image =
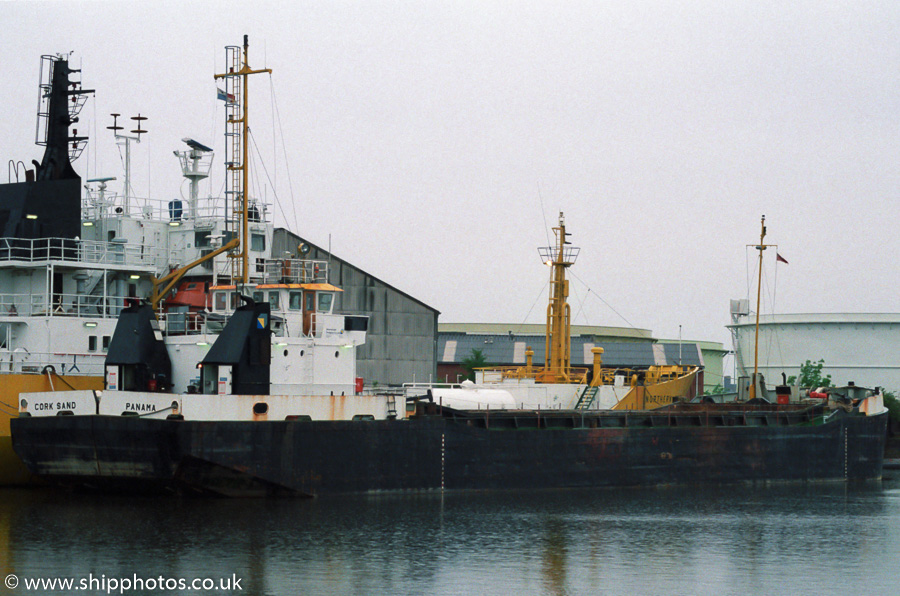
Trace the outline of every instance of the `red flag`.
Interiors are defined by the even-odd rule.
[[[776,252],[776,261],[778,262],[782,262],[786,264],[788,264],[788,262],[786,259]]]

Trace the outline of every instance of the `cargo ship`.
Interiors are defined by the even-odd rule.
[[[362,392],[355,384],[355,349],[366,341],[367,319],[333,312],[333,296],[341,290],[324,279],[252,282],[245,261],[229,283],[210,286],[211,310],[203,321],[205,334],[170,334],[171,322],[158,316],[158,295],[123,306],[105,359],[105,389],[20,394],[17,417],[11,421],[13,447],[32,473],[59,484],[106,490],[232,496],[294,495],[311,496],[357,492],[601,487],[692,483],[873,480],[881,478],[887,413],[880,392],[851,387],[805,403],[770,403],[762,394],[742,403],[712,403],[697,395],[697,369],[604,370],[599,347],[590,370],[569,367],[566,269],[573,261],[562,215],[555,245],[547,248],[552,271],[545,364],[498,372],[500,383],[485,383],[492,371],[482,371],[480,385],[452,388],[421,388],[408,393]],[[247,91],[247,39],[228,73],[235,90]],[[246,192],[235,192],[233,212],[247,215]],[[247,122],[245,110],[230,116],[231,123]],[[233,169],[236,190],[246,172]]]
[[[270,355],[269,304],[247,299],[234,313],[200,365],[201,377],[195,393],[137,392],[129,382],[157,368],[165,353],[151,309],[143,304],[124,309],[109,352],[106,390],[22,394],[20,417],[12,420],[13,446],[32,472],[56,484],[104,490],[228,496],[314,496],[355,492],[601,487],[744,482],[874,481],[881,478],[887,418],[881,393],[855,387],[831,390],[826,399],[807,403],[771,403],[761,397],[742,403],[685,402],[680,400],[658,408],[641,410],[500,406],[484,403],[475,408],[450,407],[432,393],[405,398],[391,395],[317,394],[296,385],[291,393],[266,393],[283,374],[272,369],[278,360]],[[325,348],[326,361],[340,356],[340,348]],[[302,352],[297,343],[283,351]],[[320,345],[304,348],[319,354]]]
[[[111,114],[108,135],[118,145],[125,167],[121,192],[112,189],[123,179],[108,175],[84,180],[74,168],[89,139],[78,132],[80,113],[94,91],[83,88],[81,72],[70,65],[70,54],[42,55],[38,91],[36,143],[43,151],[42,160],[10,159],[9,180],[0,185],[0,485],[29,483],[31,475],[11,447],[10,419],[18,414],[20,393],[104,388],[104,364],[120,311],[139,297],[149,297],[158,307],[160,324],[172,341],[192,345],[210,343],[223,325],[212,311],[212,287],[234,285],[234,261],[251,260],[249,281],[257,285],[276,283],[313,283],[327,276],[327,262],[301,259],[299,249],[272,259],[273,226],[270,205],[255,196],[247,198],[247,227],[240,226],[233,205],[219,198],[200,196],[200,183],[209,176],[213,155],[212,149],[191,138],[182,139],[186,146],[174,152],[188,193],[179,199],[162,201],[135,195],[130,178],[131,160],[145,134],[146,116],[135,115],[127,131],[119,114]],[[226,111],[232,120],[240,104],[241,89],[226,81]],[[240,165],[239,147],[227,146],[228,162]],[[244,251],[236,251],[242,233],[251,237]],[[163,388],[171,381],[161,377],[152,381]],[[229,192],[240,192],[229,177]],[[229,57],[239,56],[240,47],[229,52]]]
[[[9,180],[0,186],[0,485],[28,483],[31,475],[11,449],[10,418],[17,415],[19,392],[103,388],[103,357],[97,339],[111,335],[115,325],[115,316],[105,316],[118,297],[101,284],[112,268],[104,257],[104,247],[87,239],[81,241],[82,180],[71,164],[80,156],[87,139],[70,130],[91,91],[83,88],[77,70],[70,68],[67,56],[43,56],[41,62],[36,143],[44,148],[43,157],[27,166],[23,160],[10,160]],[[84,288],[88,281],[97,292],[76,296],[74,285]],[[88,338],[93,337],[93,350],[89,350]]]

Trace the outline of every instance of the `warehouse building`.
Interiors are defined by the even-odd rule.
[[[329,281],[343,290],[335,299],[335,311],[355,315],[369,316],[366,344],[357,351],[357,374],[364,379],[365,385],[380,387],[414,381],[427,382],[436,377],[436,352],[439,311],[312,243],[280,227],[274,231],[272,255],[298,255],[298,247],[304,245],[308,250],[302,258],[329,262]]]

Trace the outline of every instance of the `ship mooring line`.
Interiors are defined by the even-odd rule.
[[[261,166],[261,168],[273,189],[273,194],[275,199],[275,203],[277,204],[286,225],[288,222],[286,215],[271,178],[263,160],[254,136],[251,130],[248,127],[248,134],[255,150]]]
[[[519,327],[520,331],[524,326],[535,306],[542,296],[546,286],[542,285],[540,290],[536,298],[529,309],[525,316],[525,317]]]
[[[638,329],[620,313],[614,308],[598,294],[591,289],[585,282],[572,272],[570,270],[569,275],[581,283],[585,286],[589,294],[592,294],[598,298],[605,305],[609,308],[632,328]]]
[[[551,247],[553,246],[550,240],[549,235],[549,227],[547,222],[546,215],[542,195],[540,181],[537,182],[538,189],[538,193],[541,207],[541,211],[544,223],[544,228],[547,239],[547,246]]]
[[[274,80],[270,72],[270,81],[271,95],[273,99],[274,111],[275,119],[277,119],[282,147],[282,152],[285,162],[285,171],[288,178],[289,192],[291,202],[294,227],[295,232],[299,234],[299,225],[296,208],[296,200],[294,194],[291,174],[290,163],[287,157],[286,148],[284,137],[283,128],[277,102],[277,96],[274,91]]]

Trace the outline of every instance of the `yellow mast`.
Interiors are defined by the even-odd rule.
[[[761,284],[763,261],[763,251],[770,246],[777,246],[775,245],[764,245],[764,239],[766,234],[765,215],[762,215],[761,222],[761,228],[760,243],[754,247],[759,251],[757,296],[755,331],[754,352],[754,371],[750,387],[749,398],[753,400],[756,396],[756,390],[758,382],[758,355],[759,333],[759,324],[761,300]]]
[[[550,287],[550,296],[547,313],[545,348],[545,369],[550,377],[559,382],[569,382],[571,339],[570,308],[566,300],[569,294],[568,281],[565,274],[566,268],[574,264],[580,249],[570,246],[566,238],[569,234],[565,230],[564,214],[560,211],[559,226],[552,229],[557,237],[557,246],[540,250],[546,264],[553,268]]]
[[[244,35],[243,49],[237,70],[233,64],[227,73],[213,75],[215,79],[241,77],[242,92],[240,97],[232,97],[229,101],[241,112],[240,117],[230,116],[227,121],[229,125],[241,124],[240,144],[241,158],[238,164],[235,159],[236,155],[232,155],[227,165],[227,169],[238,173],[240,180],[240,189],[239,196],[241,221],[240,252],[232,257],[241,259],[240,285],[246,284],[248,280],[249,263],[248,242],[249,233],[248,218],[248,178],[247,174],[248,152],[248,133],[249,129],[248,118],[248,78],[249,74],[265,73],[272,73],[271,69],[264,69],[254,70],[249,67],[248,58],[248,36]],[[226,49],[230,51],[239,49],[232,46]],[[231,188],[232,192],[236,192],[237,188]]]

